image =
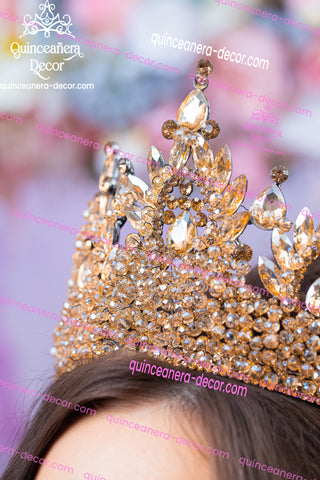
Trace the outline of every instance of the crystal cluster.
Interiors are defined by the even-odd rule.
[[[117,152],[109,153],[99,184],[100,190],[83,215],[87,221],[77,238],[72,278],[69,282],[68,300],[64,305],[62,316],[119,332],[116,341],[61,322],[53,334],[58,373],[72,369],[76,361],[85,361],[116,349],[130,349],[127,340],[129,335],[139,341],[167,348],[191,357],[190,367],[195,368],[197,361],[213,363],[247,375],[250,383],[257,384],[262,380],[320,397],[320,332],[319,309],[307,312],[287,301],[280,301],[283,297],[298,298],[300,284],[307,267],[320,254],[320,232],[314,230],[312,218],[299,215],[294,227],[293,245],[286,234],[293,225],[286,218],[285,200],[279,186],[288,177],[286,170],[278,166],[271,175],[275,182],[260,195],[248,211],[241,207],[247,190],[247,179],[244,174],[231,181],[232,162],[229,148],[225,146],[214,156],[208,141],[219,133],[219,125],[209,119],[209,106],[202,83],[195,82],[195,88],[180,106],[176,121],[166,121],[162,129],[164,136],[174,140],[168,162],[155,146],[150,149],[148,167],[150,185],[135,176],[130,162],[124,159],[117,162]],[[265,258],[259,258],[259,271],[262,281],[273,297],[267,300],[252,291],[245,283],[245,276],[250,272],[251,248],[239,241],[239,237],[249,223],[272,231],[272,248],[276,264]],[[127,235],[125,249],[113,244],[118,240],[120,228],[126,218],[137,232]],[[307,302],[316,307],[320,305],[320,278],[308,289]],[[209,185],[193,179],[196,172],[215,181]],[[207,62],[202,61],[198,72],[211,72]],[[186,166],[191,152],[195,168]],[[182,362],[158,355],[176,365]],[[202,270],[204,266],[210,274],[203,276]]]

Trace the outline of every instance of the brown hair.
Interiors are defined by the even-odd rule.
[[[123,406],[155,401],[166,401],[171,410],[183,410],[197,436],[195,417],[201,418],[205,435],[211,447],[231,453],[228,460],[208,455],[208,461],[212,462],[221,479],[237,478],[243,480],[255,480],[258,474],[254,468],[240,467],[239,457],[255,458],[259,462],[312,478],[319,472],[318,460],[320,455],[318,430],[319,426],[320,414],[316,406],[307,404],[299,399],[291,398],[253,386],[247,385],[248,392],[245,398],[199,387],[193,383],[185,384],[142,373],[131,374],[128,363],[133,359],[141,360],[150,357],[146,355],[121,351],[112,353],[110,356],[91,361],[87,364],[77,366],[73,371],[62,374],[46,391],[52,395],[96,410],[117,405]],[[48,403],[41,405],[37,413],[33,418],[19,447],[19,451],[27,450],[38,457],[44,457],[52,445],[67,428],[81,418],[75,411]],[[33,480],[39,467],[36,463],[25,461],[15,454],[12,458],[1,480]],[[152,361],[158,365],[176,368],[162,361]],[[218,375],[208,374],[211,378],[220,379]],[[182,432],[169,432],[174,435]],[[189,369],[179,367],[185,372]],[[234,379],[232,382],[239,385]]]

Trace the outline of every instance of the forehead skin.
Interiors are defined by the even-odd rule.
[[[120,480],[185,480],[207,480],[212,479],[209,463],[204,455],[192,448],[176,443],[174,439],[167,440],[153,435],[113,423],[109,423],[106,419],[106,415],[112,415],[116,418],[121,417],[139,424],[168,433],[176,438],[180,436],[187,439],[207,445],[207,441],[199,429],[187,424],[184,415],[177,413],[173,415],[167,406],[160,404],[151,404],[127,408],[104,409],[98,412],[95,417],[83,415],[81,419],[67,430],[54,444],[45,456],[49,461],[66,466],[72,466],[74,470],[73,475],[44,465],[41,466],[35,480],[91,479]],[[191,433],[197,429],[197,436]]]

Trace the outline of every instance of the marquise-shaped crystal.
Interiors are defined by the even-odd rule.
[[[183,168],[187,162],[189,157],[190,151],[190,147],[187,142],[182,140],[180,141],[176,140],[170,152],[169,159],[168,161],[169,165],[179,170]]]
[[[152,145],[149,152],[148,161],[148,172],[151,183],[153,179],[153,178],[160,175],[160,169],[166,165],[166,163],[162,153],[157,147],[153,146]]]
[[[125,209],[126,216],[130,223],[135,229],[139,230],[144,225],[144,221],[142,218],[142,210],[138,205],[132,204],[134,205],[127,205]]]
[[[196,142],[192,145],[192,149],[194,162],[198,169],[200,174],[205,177],[209,177],[212,175],[213,171],[214,160],[213,153],[209,144],[207,140],[201,135],[197,135]]]
[[[220,221],[226,216],[231,216],[238,209],[242,202],[245,196],[247,189],[247,180],[246,175],[242,174],[235,179],[227,188],[224,193],[221,203],[220,210],[221,208],[221,214],[215,217],[215,221]]]
[[[178,111],[177,117],[177,121],[182,127],[186,127],[191,131],[195,131],[199,130],[209,117],[210,110],[208,101],[205,94],[201,90],[196,89],[191,92],[185,99],[182,103]]]
[[[118,252],[118,246],[112,246],[111,250],[108,255],[102,267],[101,272],[101,277],[103,280],[107,280],[110,276],[112,272],[112,268],[111,264],[114,259],[115,259]]]
[[[117,162],[114,156],[110,156],[112,157],[106,159],[99,181],[99,188],[101,192],[107,192],[111,184],[116,186],[119,175],[119,171],[117,166]]]
[[[218,237],[217,246],[224,242],[228,241],[232,241],[236,239],[242,233],[246,226],[249,220],[249,212],[245,211],[240,211],[242,212],[238,212],[231,217],[227,218],[220,227],[218,233]]]
[[[254,201],[249,210],[251,214],[251,217],[256,226],[262,229],[268,230],[274,228],[280,219],[285,218],[286,214],[286,205],[284,197],[281,191],[278,186],[274,184],[264,190],[255,201]]]
[[[308,290],[306,297],[306,301],[305,302],[307,306],[307,309],[316,316],[320,317],[320,278],[318,278],[310,287]]]
[[[127,175],[122,175],[119,183],[119,187],[124,186],[127,191],[132,193],[136,201],[140,202],[143,204],[149,204],[145,196],[146,191],[150,189],[150,186],[141,179],[131,174]]]
[[[294,248],[288,236],[285,234],[280,233],[279,228],[274,228],[272,234],[272,249],[274,257],[280,267],[284,271],[293,269],[293,261],[295,253]]]
[[[80,288],[84,288],[86,281],[85,283],[86,276],[92,273],[89,267],[93,265],[93,263],[94,259],[90,252],[84,258],[78,272],[77,283]]]
[[[314,233],[314,225],[311,213],[308,208],[304,208],[300,213],[297,218],[294,227],[293,237],[296,250],[299,254],[303,256],[305,249],[311,246],[312,241],[312,237]]]
[[[232,166],[231,153],[228,146],[224,145],[218,153],[215,159],[211,175],[215,180],[214,186],[216,190],[220,193],[222,193],[228,184],[231,176],[232,170]]]
[[[281,281],[280,272],[279,268],[271,261],[265,257],[259,256],[258,263],[258,269],[260,278],[265,287],[269,290],[269,292],[279,298],[281,294],[281,289],[285,282]]]
[[[178,215],[175,221],[170,227],[168,231],[166,241],[168,246],[170,246],[180,253],[185,253],[191,250],[193,246],[193,240],[197,233],[197,229],[189,212],[185,211]]]

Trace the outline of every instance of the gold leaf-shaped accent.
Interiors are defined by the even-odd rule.
[[[166,165],[166,163],[162,153],[157,147],[153,146],[152,145],[149,152],[148,161],[148,172],[151,183],[153,179],[153,178],[160,175],[160,169]]]
[[[223,220],[224,216],[230,216],[235,213],[241,204],[245,196],[247,189],[247,180],[246,175],[242,174],[235,179],[227,188],[224,193],[220,206],[221,214],[215,216],[215,220],[219,221]]]
[[[295,253],[294,247],[289,238],[286,234],[281,234],[278,228],[274,228],[272,235],[272,249],[274,257],[280,267],[284,271],[292,269],[292,263]]]
[[[134,228],[138,230],[143,227],[144,223],[144,221],[142,218],[142,210],[138,205],[132,204],[134,205],[127,205],[125,209],[126,216],[130,223]]]
[[[197,135],[196,142],[192,145],[192,149],[194,162],[199,171],[200,174],[205,177],[209,177],[211,175],[214,163],[213,157],[213,153],[209,144],[207,140],[201,135]]]
[[[215,189],[220,193],[222,193],[228,184],[232,173],[232,168],[231,153],[228,146],[224,145],[218,153],[215,159],[211,175],[212,178],[215,178]]]
[[[318,278],[310,287],[308,290],[306,297],[306,301],[305,302],[307,306],[307,309],[316,316],[320,317],[320,278]]]
[[[310,247],[312,243],[312,237],[314,233],[314,225],[311,213],[308,208],[304,208],[300,213],[297,218],[294,227],[293,236],[294,240],[294,244],[297,252],[302,256],[309,256]]]
[[[246,226],[249,220],[249,212],[245,211],[240,211],[242,212],[238,212],[231,217],[227,218],[220,227],[218,231],[218,237],[217,246],[224,242],[229,241],[233,241],[242,233]]]
[[[117,180],[119,176],[119,171],[117,166],[117,162],[114,156],[111,156],[106,159],[99,181],[99,188],[101,192],[107,192],[111,184],[116,184]]]
[[[284,287],[284,281],[281,280],[279,268],[271,261],[265,257],[259,256],[258,263],[258,267],[259,275],[263,284],[268,290],[272,294],[278,298],[282,295],[281,289]]]
[[[205,123],[209,117],[209,112],[210,110],[208,101],[206,95],[200,90],[196,89],[191,92],[185,99],[182,103],[178,111],[177,120],[180,126],[188,128],[191,131],[196,131],[200,129]]]
[[[197,234],[197,229],[189,212],[185,211],[178,215],[175,221],[170,227],[167,234],[167,240],[166,238],[167,245],[172,247],[179,253],[185,253],[191,250],[193,246],[193,240]]]
[[[139,178],[131,174],[127,175],[122,175],[119,184],[120,189],[123,184],[127,191],[132,193],[136,201],[140,202],[143,204],[149,203],[145,195],[146,192],[150,189],[149,185]]]
[[[277,185],[274,184],[264,190],[253,203],[249,210],[251,214],[251,217],[256,226],[262,229],[268,230],[274,228],[280,219],[285,218],[286,214],[286,205],[284,197],[281,191]]]
[[[188,160],[190,151],[190,147],[187,141],[188,140],[184,141],[182,139],[180,140],[175,142],[170,152],[169,161],[168,160],[169,165],[178,170],[182,169],[184,167]]]

